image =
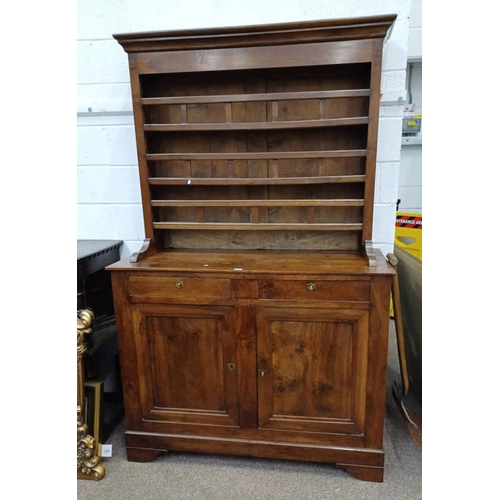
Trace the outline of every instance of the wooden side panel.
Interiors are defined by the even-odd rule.
[[[366,446],[372,448],[382,448],[383,440],[385,408],[386,392],[387,366],[390,294],[391,280],[390,276],[373,277],[371,291],[370,334],[368,349],[368,356],[369,370],[367,380],[367,427]]]
[[[378,131],[380,99],[381,79],[382,49],[383,40],[378,40],[374,46],[374,52],[371,71],[370,87],[371,93],[369,109],[369,122],[367,134],[367,147],[368,153],[366,161],[365,203],[364,212],[362,241],[372,241],[372,229],[374,197]]]
[[[127,300],[128,278],[128,274],[123,272],[111,272],[115,316],[116,318],[117,339],[120,362],[121,377],[124,401],[126,425],[127,429],[131,430],[140,428],[140,423],[142,416],[140,382],[142,375],[139,371],[136,356],[134,334],[139,325],[135,324],[133,310]]]
[[[149,170],[146,158],[147,148],[145,134],[143,128],[144,118],[143,109],[140,103],[142,90],[139,75],[134,70],[130,65],[130,77],[132,98],[133,102],[134,124],[139,169],[140,183],[144,225],[145,233],[145,237],[152,240],[157,248],[164,243],[156,238],[152,223],[153,219],[151,205],[151,198],[148,181],[149,175]]]

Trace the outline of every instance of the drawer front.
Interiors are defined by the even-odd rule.
[[[266,299],[301,300],[310,300],[315,301],[319,300],[334,301],[369,301],[370,291],[370,283],[367,281],[348,281],[306,280],[261,280],[259,283],[259,299]]]
[[[231,295],[231,283],[229,279],[222,279],[179,277],[165,277],[159,276],[143,277],[130,276],[129,281],[129,296],[133,299],[140,299],[147,300],[147,298],[156,299],[160,298],[177,301],[178,300],[198,300],[229,299]]]

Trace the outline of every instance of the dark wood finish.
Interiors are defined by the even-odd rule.
[[[323,20],[314,22],[299,22],[224,28],[150,32],[117,34],[113,36],[124,48],[128,53],[177,50],[210,49],[225,47],[242,47],[305,43],[330,41],[359,40],[374,38],[384,38],[391,28],[396,16],[394,14],[355,18]]]
[[[153,460],[162,454],[168,453],[168,450],[156,450],[128,447],[126,448],[127,456],[127,460],[135,462],[149,462]]]
[[[382,16],[378,18],[312,23],[292,23],[279,27],[248,27],[244,29],[117,35],[117,39],[129,53],[146,236],[157,250],[175,248],[184,231],[188,232],[194,248],[227,249],[236,230],[243,249],[266,248],[264,241],[260,245],[254,240],[275,239],[274,248],[289,247],[290,237],[282,232],[311,231],[320,233],[309,239],[306,250],[332,248],[328,235],[331,230],[353,231],[357,233],[346,248],[363,251],[366,241],[371,240],[375,162],[380,86],[380,70],[383,35],[395,16]],[[177,208],[174,202],[196,201],[197,209]],[[214,203],[234,199],[236,203],[231,209],[215,207]],[[196,42],[206,44],[203,51],[185,50]],[[340,205],[316,205],[318,199],[334,200]],[[310,37],[321,34],[324,38],[312,45]],[[279,204],[280,200],[294,200],[302,205]],[[263,33],[270,36],[266,43],[262,43]],[[268,236],[255,235],[265,230]]]
[[[120,260],[120,249],[123,241],[118,240],[77,240],[77,310],[82,310],[88,308],[92,309],[95,316],[95,320],[93,326],[94,331],[99,328],[99,323],[103,320],[107,323],[109,319],[114,320],[114,315],[110,279],[109,275],[105,271],[105,267]]]
[[[383,480],[383,435],[390,284],[394,271],[371,243],[382,46],[395,15],[366,18],[235,28],[114,35],[129,55],[130,71],[146,237],[146,245],[132,257],[108,267],[112,273],[126,410],[126,445],[129,460],[153,460],[161,451],[176,450],[332,462],[362,480]]]
[[[299,431],[305,428],[310,432],[355,434],[363,432],[365,415],[365,381],[368,334],[368,313],[366,309],[330,309],[261,307],[257,308],[257,317],[259,420],[260,427],[281,430]]]
[[[277,440],[266,442],[254,439],[231,439],[215,437],[207,435],[203,436],[161,433],[157,435],[146,432],[126,431],[125,440],[128,450],[139,443],[149,448],[153,453],[155,445],[161,446],[161,450],[195,451],[207,453],[229,454],[303,461],[338,463],[345,469],[353,467],[353,471],[359,470],[358,478],[362,479],[373,480],[373,474],[369,473],[365,476],[363,469],[380,468],[383,474],[384,453],[379,450],[372,450],[366,449],[361,456],[360,450],[347,447],[335,447],[311,444],[307,446],[301,443],[293,442],[281,442]]]
[[[383,482],[384,472],[384,467],[375,467],[355,465],[348,465],[339,463],[338,466],[344,469],[348,472],[354,477],[358,479],[375,482]]]

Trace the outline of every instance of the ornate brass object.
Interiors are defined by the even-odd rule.
[[[98,454],[98,444],[94,438],[88,434],[88,427],[85,422],[85,401],[84,388],[83,355],[86,351],[85,335],[92,333],[91,325],[94,318],[93,312],[89,310],[82,310],[77,318],[77,479],[91,479],[98,480],[105,476],[105,470],[101,463],[101,459]]]
[[[306,285],[307,290],[310,291],[314,291],[316,286],[315,282],[308,282]]]
[[[182,280],[178,280],[175,284],[178,289],[182,289],[184,285],[184,282]]]

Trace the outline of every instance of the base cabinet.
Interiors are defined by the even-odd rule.
[[[164,273],[113,272],[113,277],[127,422],[126,443],[129,460],[146,461],[169,449],[330,462],[342,466],[358,478],[382,481],[384,456],[382,442],[385,396],[385,366],[387,343],[390,276],[309,281],[302,279],[273,280],[223,279],[219,284],[214,276],[206,280],[223,298],[203,298],[202,278]],[[336,291],[343,288],[349,300],[338,300]],[[358,296],[349,297],[350,289],[358,291]],[[320,301],[311,300],[317,290]]]

